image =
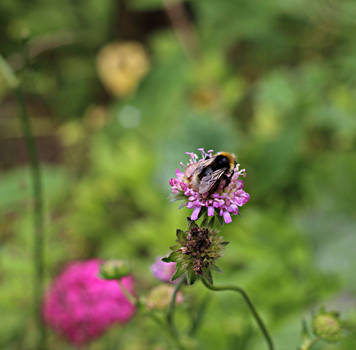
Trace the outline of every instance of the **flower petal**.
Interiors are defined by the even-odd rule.
[[[224,211],[223,216],[225,223],[228,224],[232,222],[232,219],[230,213],[228,211]]]
[[[214,207],[210,206],[209,205],[207,212],[209,217],[210,216],[214,216],[215,212],[215,211]]]
[[[196,219],[197,221],[201,208],[202,207],[195,207],[191,215],[191,220],[195,221]]]

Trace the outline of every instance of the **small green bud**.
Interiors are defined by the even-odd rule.
[[[342,325],[337,312],[326,312],[325,309],[320,309],[317,315],[313,319],[313,330],[315,335],[324,340],[330,342],[336,342],[341,339],[342,331]]]
[[[126,276],[130,275],[131,271],[128,265],[125,261],[119,260],[109,260],[101,265],[100,274],[100,275],[103,279],[112,280],[118,280]]]

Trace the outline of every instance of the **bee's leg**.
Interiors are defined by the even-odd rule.
[[[226,184],[225,185],[226,188],[230,183],[233,175],[233,171],[230,175],[231,176],[224,175],[223,177],[225,181]]]

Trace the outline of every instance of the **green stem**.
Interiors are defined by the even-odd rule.
[[[38,349],[42,350],[46,349],[46,330],[42,316],[41,308],[43,296],[44,264],[44,221],[43,202],[42,187],[41,172],[37,150],[32,132],[30,121],[28,116],[22,91],[19,85],[15,90],[19,113],[19,117],[21,124],[22,130],[25,140],[29,158],[32,182],[34,209],[34,240],[33,244],[34,278],[34,296],[35,315],[37,326],[39,330],[38,345]]]
[[[321,339],[318,337],[314,338],[313,340],[309,340],[304,344],[300,347],[300,350],[309,350]]]
[[[131,294],[120,279],[118,280],[117,280],[121,290],[125,296],[132,304],[137,305],[138,305],[139,301],[136,297]]]
[[[176,298],[179,291],[185,282],[186,278],[184,275],[179,281],[175,287],[173,292],[168,311],[166,317],[167,323],[171,334],[174,339],[175,339],[177,347],[180,349],[184,349],[179,340],[179,335],[175,326],[174,321],[174,315],[176,302]]]
[[[161,329],[165,330],[172,340],[178,349],[183,350],[185,350],[184,349],[180,343],[178,338],[173,334],[172,333],[168,325],[168,327],[167,328],[167,324],[162,321],[158,316],[151,312],[152,313],[150,313],[145,314],[154,320],[160,328]]]
[[[274,350],[274,348],[272,340],[267,329],[257,311],[248,295],[241,287],[235,286],[220,286],[218,287],[213,285],[209,283],[204,279],[202,279],[203,284],[209,289],[215,291],[223,291],[228,290],[237,292],[241,294],[249,308],[255,319],[267,343],[268,347],[269,350]]]
[[[207,306],[210,300],[210,296],[208,295],[207,295],[200,304],[197,311],[196,315],[193,319],[191,327],[189,333],[190,336],[192,337],[196,334],[201,323],[205,314]]]

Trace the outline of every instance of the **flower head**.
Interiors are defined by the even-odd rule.
[[[117,281],[102,280],[99,276],[100,264],[100,260],[89,260],[71,263],[53,282],[44,300],[44,318],[46,322],[62,335],[70,342],[78,346],[88,343],[98,337],[111,326],[116,323],[123,324],[127,322],[133,317],[136,308],[134,304],[129,301],[121,290]],[[134,284],[132,276],[122,277],[121,281],[129,292],[133,293]]]
[[[174,262],[166,262],[162,261],[162,257],[157,257],[154,263],[150,267],[153,274],[156,278],[164,282],[167,282],[172,283],[172,277],[174,274],[176,263]]]
[[[187,272],[187,280],[188,284],[191,284],[200,277],[204,278],[210,282],[212,282],[212,277],[211,270],[220,270],[215,264],[216,260],[222,256],[225,247],[228,242],[224,241],[217,231],[207,227],[200,227],[188,218],[189,229],[187,231],[177,230],[177,245],[171,247],[172,253],[166,258],[161,260],[168,262],[176,261],[176,268],[175,273],[172,279],[176,279],[186,272]]]
[[[181,163],[182,170],[178,168],[176,171],[176,177],[170,179],[171,190],[177,200],[181,199],[185,201],[185,206],[193,211],[191,215],[191,220],[197,220],[202,213],[209,217],[217,216],[220,220],[223,219],[225,223],[232,223],[231,215],[237,215],[240,207],[247,203],[250,198],[249,194],[243,190],[244,182],[239,178],[247,176],[244,168],[239,171],[239,164],[235,165],[232,172],[229,173],[229,177],[216,184],[213,193],[201,193],[196,189],[195,182],[201,180],[203,177],[202,169],[204,169],[204,161],[214,158],[213,149],[206,152],[201,148],[202,157],[200,160],[197,154],[190,152],[185,152],[190,156],[190,160],[186,165]],[[200,170],[199,177],[194,173]]]

